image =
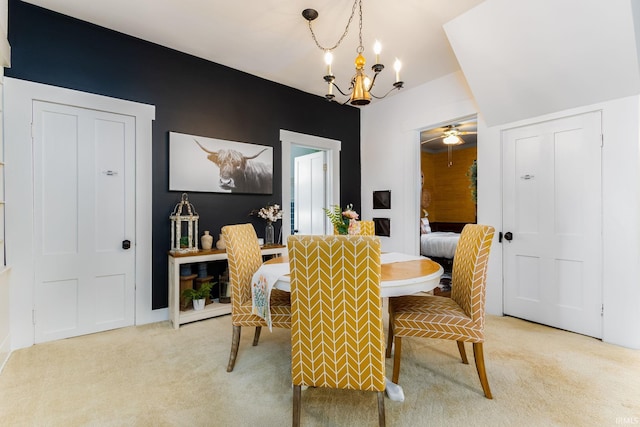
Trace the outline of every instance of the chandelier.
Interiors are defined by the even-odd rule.
[[[387,93],[382,96],[375,96],[371,91],[373,88],[378,74],[384,69],[384,65],[380,63],[379,58],[381,51],[381,45],[377,40],[374,46],[374,51],[376,62],[371,68],[374,73],[371,79],[365,74],[364,68],[366,61],[362,54],[364,50],[362,39],[362,0],[355,0],[353,5],[351,14],[344,31],[333,47],[324,47],[320,45],[313,30],[312,23],[318,16],[318,12],[313,9],[307,9],[303,10],[302,15],[308,22],[309,28],[313,39],[318,48],[325,52],[324,58],[327,66],[327,73],[324,77],[324,81],[328,83],[328,92],[325,96],[329,101],[333,101],[335,97],[333,90],[334,86],[340,94],[349,98],[344,103],[350,102],[353,105],[363,106],[369,104],[372,98],[381,99],[385,97],[392,91],[403,87],[404,82],[400,80],[399,74],[401,67],[401,63],[397,58],[394,64],[394,68],[396,72],[396,79],[392,87]],[[342,41],[347,34],[355,13],[356,7],[358,7],[359,13],[359,44],[356,50],[357,54],[355,61],[355,74],[351,80],[349,89],[345,94],[335,83],[335,77],[332,72],[332,68],[333,56],[332,51],[339,47]]]

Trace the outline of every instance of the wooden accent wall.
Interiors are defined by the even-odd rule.
[[[474,223],[476,219],[476,206],[471,197],[470,182],[466,174],[470,166],[477,157],[476,147],[453,150],[453,165],[448,167],[448,155],[446,151],[438,153],[421,153],[421,167],[424,178],[424,187],[431,195],[431,200],[429,205],[426,209],[429,214],[429,222],[459,222]],[[422,210],[419,215],[423,216]]]

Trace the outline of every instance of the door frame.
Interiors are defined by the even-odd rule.
[[[341,141],[280,129],[280,134],[282,166],[282,205],[288,207],[283,209],[283,224],[282,228],[283,244],[290,233],[291,213],[289,208],[292,197],[291,192],[291,180],[292,176],[291,163],[291,145],[297,145],[322,150],[327,152],[326,158],[327,164],[327,180],[326,184],[327,196],[327,205],[340,204],[340,161]]]
[[[4,99],[6,182],[6,222],[12,225],[6,229],[7,264],[12,270],[10,287],[11,295],[10,322],[11,348],[16,349],[34,345],[35,330],[33,320],[35,282],[33,272],[33,229],[34,225],[33,204],[34,185],[33,181],[32,119],[32,101],[37,100],[132,116],[135,118],[136,157],[135,186],[135,230],[136,259],[135,276],[136,287],[135,316],[135,325],[165,320],[168,315],[168,309],[153,310],[151,296],[152,195],[152,123],[155,118],[155,106],[11,78],[4,78]]]

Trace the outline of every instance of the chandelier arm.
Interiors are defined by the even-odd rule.
[[[371,91],[369,92],[372,97],[376,99],[382,99],[386,97],[388,95],[394,90],[398,90],[403,87],[401,86],[396,86],[394,85],[389,91],[382,96],[381,97],[374,95]]]
[[[350,96],[350,94],[343,92],[334,82],[333,85],[343,96]]]
[[[360,45],[362,45],[361,37],[362,17],[362,9],[361,0],[355,0],[353,5],[351,14],[346,25],[345,29],[343,33],[339,39],[333,47],[323,47],[318,41],[312,27],[311,23],[313,19],[308,19],[308,23],[312,38],[318,48],[324,51],[331,51],[336,49],[341,43],[346,36],[354,16],[355,15],[356,5],[360,2]]]

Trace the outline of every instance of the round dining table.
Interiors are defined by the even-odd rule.
[[[381,253],[381,297],[390,297],[406,295],[430,291],[437,287],[444,270],[441,265],[426,257],[416,256],[399,253]],[[282,264],[283,269],[273,287],[290,293],[290,277],[284,264],[288,265],[288,256],[283,256],[270,259],[264,265]]]

